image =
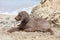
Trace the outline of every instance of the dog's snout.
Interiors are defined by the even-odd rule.
[[[15,16],[15,20],[18,20],[16,18]]]
[[[17,17],[14,18],[16,19],[14,20],[19,21],[19,18]]]
[[[19,19],[15,17],[15,20],[17,20]]]

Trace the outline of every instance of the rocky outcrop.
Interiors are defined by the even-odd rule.
[[[43,0],[39,3],[41,4],[39,4],[33,8],[31,14],[32,12],[31,17],[41,17],[47,20],[52,23],[52,24],[56,26],[60,26],[60,0]]]

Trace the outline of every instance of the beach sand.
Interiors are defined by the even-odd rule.
[[[36,32],[26,32],[22,31],[10,33],[9,33],[6,31],[12,27],[14,27],[14,25],[16,22],[14,18],[16,15],[8,15],[0,14],[0,40],[60,40],[60,28],[54,27],[51,29],[54,31],[54,35],[50,35],[50,33],[46,32],[48,33]]]

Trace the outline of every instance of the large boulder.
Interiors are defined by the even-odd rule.
[[[41,17],[47,20],[51,23],[56,26],[60,26],[60,0],[43,0],[39,3],[41,4],[39,4],[33,8],[31,14],[32,12],[31,17]]]

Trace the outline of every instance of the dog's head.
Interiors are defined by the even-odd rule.
[[[26,11],[22,11],[20,12],[19,12],[17,16],[16,15],[15,20],[19,21],[23,18],[21,17],[26,17],[28,13]]]

